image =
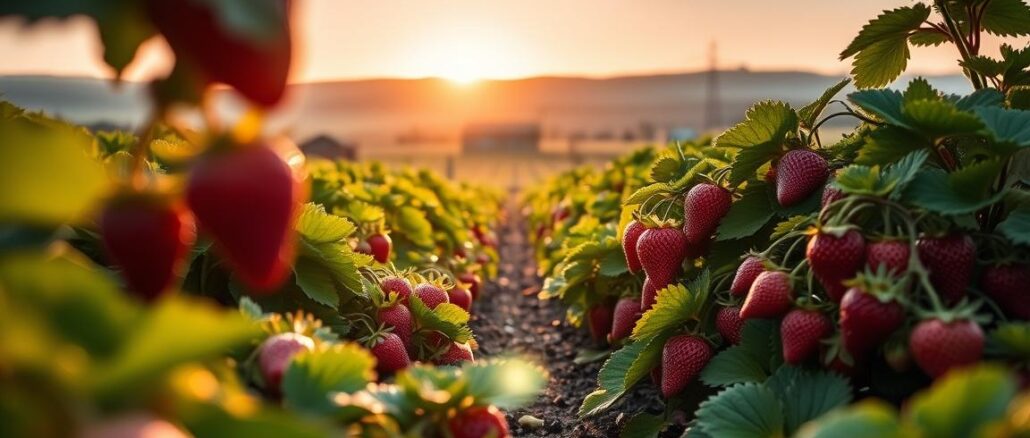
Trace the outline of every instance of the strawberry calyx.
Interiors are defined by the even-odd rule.
[[[647,215],[643,215],[637,220],[640,222],[647,228],[681,228],[684,221],[673,218],[662,218],[655,214],[649,214]]]
[[[841,238],[850,231],[855,230],[861,231],[861,228],[853,224],[841,224],[839,225],[824,225],[817,227],[810,227],[805,233],[810,236],[817,234],[831,235],[836,238]]]
[[[983,299],[971,300],[964,299],[960,303],[948,309],[936,309],[928,311],[923,309],[918,308],[914,310],[915,315],[922,320],[926,320],[937,319],[944,323],[948,324],[959,321],[971,321],[981,325],[989,323],[991,319],[990,316],[984,315],[976,312],[984,305]]]
[[[888,303],[895,300],[903,305],[907,304],[907,292],[909,289],[910,278],[906,276],[899,279],[891,276],[885,266],[881,265],[874,270],[871,268],[867,268],[863,271],[858,273],[855,278],[844,281],[844,285],[852,288],[856,288],[861,291],[874,297],[882,303]]]

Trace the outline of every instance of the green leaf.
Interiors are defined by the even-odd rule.
[[[292,438],[319,438],[331,435],[329,426],[274,408],[264,408],[242,415],[237,412],[231,412],[218,404],[194,403],[187,408],[176,411],[177,418],[193,436],[204,437],[219,437],[288,436]]]
[[[432,247],[434,243],[432,236],[432,225],[428,220],[424,212],[417,208],[405,206],[398,211],[396,226],[398,231],[414,243],[422,247]]]
[[[673,284],[657,292],[657,300],[653,307],[643,314],[633,330],[632,338],[638,340],[652,338],[671,331],[681,326],[686,322],[697,318],[699,312],[709,293],[709,282],[710,274],[705,269],[691,285],[690,289],[678,284]]]
[[[664,182],[668,183],[673,181],[679,177],[683,163],[682,163],[677,155],[666,154],[655,161],[652,165],[650,171],[650,177],[653,182]]]
[[[877,90],[863,90],[852,93],[847,96],[849,100],[864,111],[869,114],[892,125],[903,127],[907,127],[904,116],[901,110],[904,99],[902,93],[895,90],[887,89],[881,89]]]
[[[779,368],[764,384],[776,393],[782,405],[788,433],[792,433],[798,430],[803,424],[839,407],[846,406],[852,399],[851,387],[846,379],[834,373],[822,370],[818,371],[809,371],[785,365]]]
[[[1030,35],[1030,7],[1022,0],[992,0],[987,5],[982,18],[981,25],[986,32],[1001,36],[1019,36]]]
[[[259,320],[264,317],[264,313],[260,306],[248,296],[244,296],[240,298],[238,306],[242,314],[253,320]]]
[[[416,326],[429,330],[439,331],[455,342],[463,343],[472,339],[473,334],[467,323],[469,317],[467,312],[455,305],[448,303],[441,303],[434,310],[427,307],[418,296],[413,295],[409,297],[409,306]]]
[[[855,164],[844,168],[837,176],[834,185],[846,193],[853,194],[879,195],[879,187],[881,179],[880,171],[878,165],[873,167]]]
[[[705,366],[700,375],[701,381],[711,387],[726,386],[740,383],[753,382],[760,383],[770,376],[764,368],[764,358],[756,358],[748,348],[738,345],[727,348],[720,352]]]
[[[745,323],[742,333],[740,345],[749,351],[753,357],[764,363],[766,371],[770,373],[782,364],[782,360],[781,343],[779,325],[778,321],[770,320],[748,320]]]
[[[999,355],[1025,361],[1030,359],[1030,323],[1026,322],[1009,322],[1001,324],[989,334],[989,349],[993,355]]]
[[[938,31],[920,28],[911,33],[908,40],[911,45],[924,47],[933,46],[938,46],[949,41],[949,37],[948,35]]]
[[[865,25],[851,43],[840,55],[841,60],[854,56],[852,73],[855,79],[855,85],[859,88],[868,88],[886,85],[898,77],[905,68],[909,57],[908,39],[910,33],[918,29],[929,16],[930,8],[920,3],[910,7],[908,6],[886,11]]]
[[[852,56],[880,41],[905,37],[912,31],[920,27],[923,22],[930,16],[930,8],[922,4],[917,4],[911,7],[902,7],[892,10],[886,10],[865,25],[844,51],[838,56],[842,60]]]
[[[924,435],[942,438],[980,436],[992,422],[1004,420],[1009,403],[1016,393],[1017,387],[1012,377],[1007,370],[999,366],[984,365],[952,372],[937,380],[930,390],[917,394],[908,401],[908,413],[912,422]]]
[[[974,133],[984,127],[977,115],[959,110],[954,103],[942,100],[916,100],[903,103],[902,112],[908,121],[909,127],[929,138],[940,138],[948,136]]]
[[[301,353],[294,357],[283,375],[282,387],[284,396],[284,405],[293,410],[312,415],[328,416],[340,408],[331,399],[336,392],[353,393],[362,389],[375,378],[374,368],[375,360],[368,351],[356,344],[333,344],[329,349]]]
[[[995,107],[978,107],[973,110],[984,124],[987,132],[991,135],[995,142],[1017,148],[1024,148],[1030,146],[1030,111]]]
[[[1030,245],[1030,205],[1024,204],[1010,212],[1002,222],[998,224],[997,230],[1014,243],[1025,245]]]
[[[348,237],[356,231],[356,228],[348,219],[326,213],[322,204],[306,203],[303,207],[295,228],[303,238],[315,243],[327,243],[338,242]]]
[[[811,215],[796,215],[778,223],[770,235],[770,239],[777,239],[783,236],[789,232],[811,224],[813,219]]]
[[[906,102],[918,100],[939,100],[941,96],[940,92],[934,89],[925,78],[917,77],[911,81],[903,94],[903,100]]]
[[[630,388],[649,373],[660,361],[661,353],[668,335],[661,335],[654,338],[644,339],[631,343],[613,353],[601,368],[598,377],[598,389],[586,396],[578,412],[579,417],[583,418],[597,414],[607,409],[613,404]]]
[[[547,383],[547,372],[540,367],[524,360],[515,358],[495,359],[464,364],[462,368],[462,373],[467,382],[469,394],[479,403],[493,405],[503,409],[514,409],[530,403],[536,398]]]
[[[913,180],[922,167],[929,155],[929,151],[922,149],[908,154],[901,159],[888,166],[882,173],[881,180],[881,187],[889,193],[892,199],[896,199],[900,198],[908,184]]]
[[[905,191],[905,196],[908,201],[916,205],[943,215],[958,215],[973,212],[999,201],[1005,194],[1005,190],[994,194],[990,193],[991,187],[1002,166],[1002,161],[994,160],[969,165],[950,174],[937,169],[927,169],[918,174]]]
[[[987,56],[979,55],[960,62],[961,66],[986,76],[993,77],[1001,76],[1006,71],[1006,63]]]
[[[725,389],[701,404],[696,413],[697,425],[706,433],[712,436],[733,438],[770,437],[783,436],[784,421],[779,401],[771,390],[759,384],[745,383]]]
[[[608,277],[616,277],[625,273],[628,272],[628,266],[626,262],[625,256],[620,247],[619,250],[611,251],[607,252],[605,256],[601,260],[599,264],[599,274]]]
[[[883,402],[873,399],[866,399],[844,410],[835,411],[803,426],[796,436],[800,438],[835,438],[839,437],[862,438],[898,438],[905,436],[896,413],[890,406]]]
[[[632,205],[644,203],[652,199],[668,197],[673,191],[671,185],[664,183],[658,183],[645,186],[637,190],[627,198],[624,200],[623,205]]]
[[[800,126],[810,128],[814,126],[818,118],[822,113],[830,101],[845,87],[851,82],[850,78],[844,78],[844,79],[825,90],[821,96],[815,101],[799,109],[797,113],[800,120]]]
[[[295,264],[293,269],[296,279],[296,283],[308,297],[317,302],[333,309],[337,309],[340,302],[340,297],[335,287],[335,282],[332,274],[313,260],[306,258],[299,258]]]
[[[657,438],[662,431],[667,427],[666,419],[664,415],[651,414],[642,412],[635,415],[627,422],[620,433],[620,438]]]
[[[868,136],[865,143],[856,159],[856,164],[867,165],[879,165],[883,166],[898,160],[912,152],[930,147],[929,141],[925,138],[905,129],[893,126],[883,126],[872,131]]]
[[[769,194],[769,189],[767,185],[758,183],[750,184],[744,189],[743,196],[732,204],[730,210],[721,222],[717,231],[717,241],[721,241],[744,238],[754,235],[761,228],[774,216],[776,209]]]
[[[752,106],[746,113],[744,121],[727,130],[713,140],[715,146],[741,149],[734,158],[730,181],[731,185],[737,185],[754,176],[758,168],[775,157],[783,148],[782,144],[787,134],[798,129],[798,114],[785,102],[763,101]]]
[[[1030,86],[1022,85],[1018,86],[1014,86],[1008,90],[1005,100],[1009,108],[1021,110],[1030,110]]]

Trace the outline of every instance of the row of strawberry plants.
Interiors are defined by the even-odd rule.
[[[585,323],[598,343],[608,342],[614,349],[599,374],[598,389],[585,398],[579,413],[588,417],[609,408],[649,373],[668,402],[665,414],[641,413],[629,422],[625,433],[654,435],[674,420],[676,411],[691,411],[690,435],[765,436],[800,432],[802,424],[858,399],[874,397],[898,403],[951,371],[985,361],[1007,364],[1010,373],[1026,374],[1030,333],[1026,283],[1030,278],[1030,207],[1023,148],[1030,147],[1027,76],[1030,50],[1002,46],[1000,60],[964,50],[962,64],[977,90],[966,96],[946,95],[918,77],[900,91],[870,88],[887,84],[903,72],[904,63],[884,52],[883,47],[953,43],[965,48],[984,31],[1003,36],[1030,34],[1030,8],[1021,2],[936,3],[932,7],[920,3],[888,11],[870,22],[840,56],[855,57],[855,90],[844,100],[834,100],[851,81],[836,83],[814,102],[796,109],[784,102],[759,102],[748,111],[744,121],[710,140],[633,153],[600,170],[576,169],[527,193],[526,200],[541,273],[546,279],[540,298],[561,298],[573,324]],[[852,116],[860,126],[833,144],[823,144],[818,128],[829,119]],[[939,408],[928,414],[951,430],[947,435],[961,436],[963,417]],[[832,104],[842,111],[823,116]],[[986,420],[968,427],[991,427]]]

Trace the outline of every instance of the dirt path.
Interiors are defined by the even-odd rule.
[[[583,421],[578,420],[576,413],[584,397],[594,390],[601,362],[578,365],[573,362],[580,347],[591,345],[586,331],[575,328],[564,322],[564,311],[558,301],[541,301],[536,298],[542,280],[536,276],[536,268],[517,206],[511,200],[508,212],[509,221],[501,231],[500,240],[501,265],[499,279],[486,286],[484,296],[475,305],[471,324],[480,346],[479,356],[488,357],[511,353],[525,354],[547,368],[550,373],[550,381],[542,396],[532,406],[507,413],[513,436],[614,437],[628,417],[622,412],[633,413],[644,407],[654,410],[660,409],[659,397],[652,385],[643,385],[606,413]],[[527,429],[518,425],[518,418],[528,414],[544,420],[544,426],[536,429]]]

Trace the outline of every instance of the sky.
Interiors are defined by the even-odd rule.
[[[294,19],[297,29],[298,58],[290,80],[300,82],[387,77],[416,77],[439,76],[462,82],[486,78],[504,79],[546,75],[570,75],[595,77],[704,70],[710,45],[716,43],[720,69],[748,68],[754,70],[802,70],[844,75],[849,61],[837,61],[837,55],[865,23],[883,10],[913,3],[909,0],[523,0],[297,0]],[[102,63],[95,29],[88,19],[78,18],[26,28],[14,19],[0,20],[0,75],[35,74],[108,77],[113,73]],[[150,40],[141,48],[136,61],[126,72],[128,79],[141,80],[168,72],[172,55],[162,40]],[[954,47],[915,48],[909,72],[931,74],[958,72]]]

